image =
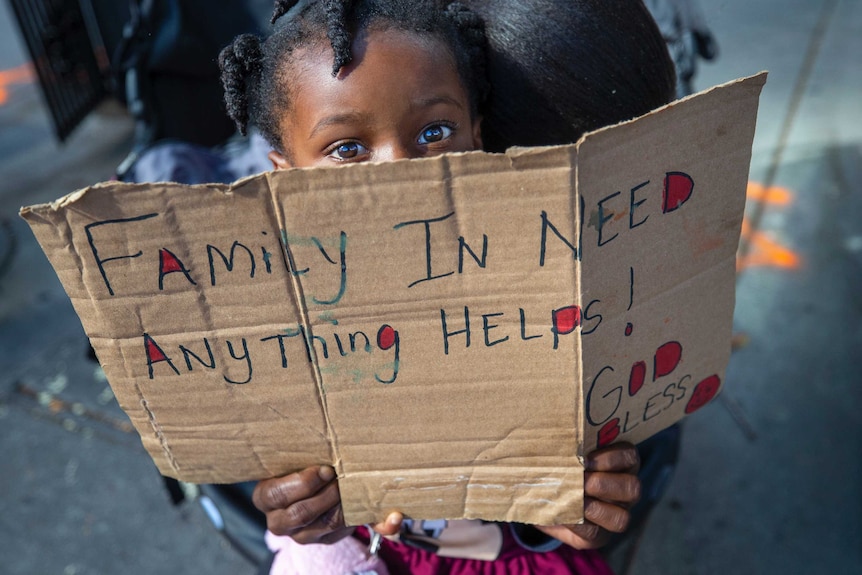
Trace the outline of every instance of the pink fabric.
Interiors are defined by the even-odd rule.
[[[270,575],[347,575],[364,574],[389,575],[386,565],[377,557],[370,556],[367,545],[352,537],[348,537],[331,545],[317,544],[301,545],[289,537],[275,535],[267,530],[266,537],[267,545],[276,555],[270,570]]]

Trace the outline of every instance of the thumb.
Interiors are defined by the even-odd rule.
[[[385,536],[391,536],[397,534],[400,530],[403,519],[403,515],[399,512],[393,512],[389,514],[384,522],[378,523],[372,526],[373,531]]]

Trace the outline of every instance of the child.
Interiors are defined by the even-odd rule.
[[[318,166],[363,161],[385,161],[481,148],[480,114],[486,95],[483,27],[480,19],[457,3],[444,7],[431,0],[359,0],[355,2],[326,0],[315,2],[278,2],[273,19],[275,31],[264,41],[248,35],[240,37],[220,55],[229,113],[242,132],[253,123],[274,148],[269,157],[276,169]],[[331,467],[324,466],[261,482],[255,491],[254,504],[266,514],[270,531],[302,543],[326,543],[332,546],[304,548],[267,534],[273,548],[282,549],[271,572],[317,572],[337,564],[341,572],[375,570],[379,573],[486,572],[610,573],[596,554],[573,549],[535,529],[525,526],[488,524],[481,522],[425,522],[402,526],[399,513],[374,528],[385,535],[401,534],[401,544],[384,540],[379,551],[386,565],[365,552],[357,552],[357,541],[368,542],[369,533],[344,527],[336,478]],[[595,523],[570,528],[559,526],[545,530],[583,548],[596,545],[600,528],[623,531],[627,518],[625,507],[638,499],[637,452],[629,446],[613,448],[588,456],[586,515]],[[461,529],[465,532],[444,549],[447,534]],[[467,536],[473,539],[474,549],[461,544]]]

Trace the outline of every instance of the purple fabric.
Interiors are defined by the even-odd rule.
[[[267,155],[271,148],[259,134],[253,133],[247,138],[241,138],[217,148],[208,148],[180,141],[160,141],[140,152],[121,179],[127,182],[177,182],[185,184],[230,183],[244,177],[273,169]]]

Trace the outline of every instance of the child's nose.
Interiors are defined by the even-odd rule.
[[[378,148],[375,159],[378,161],[392,161],[402,159],[407,159],[415,157],[419,155],[415,150],[413,146],[400,142],[392,142]]]

